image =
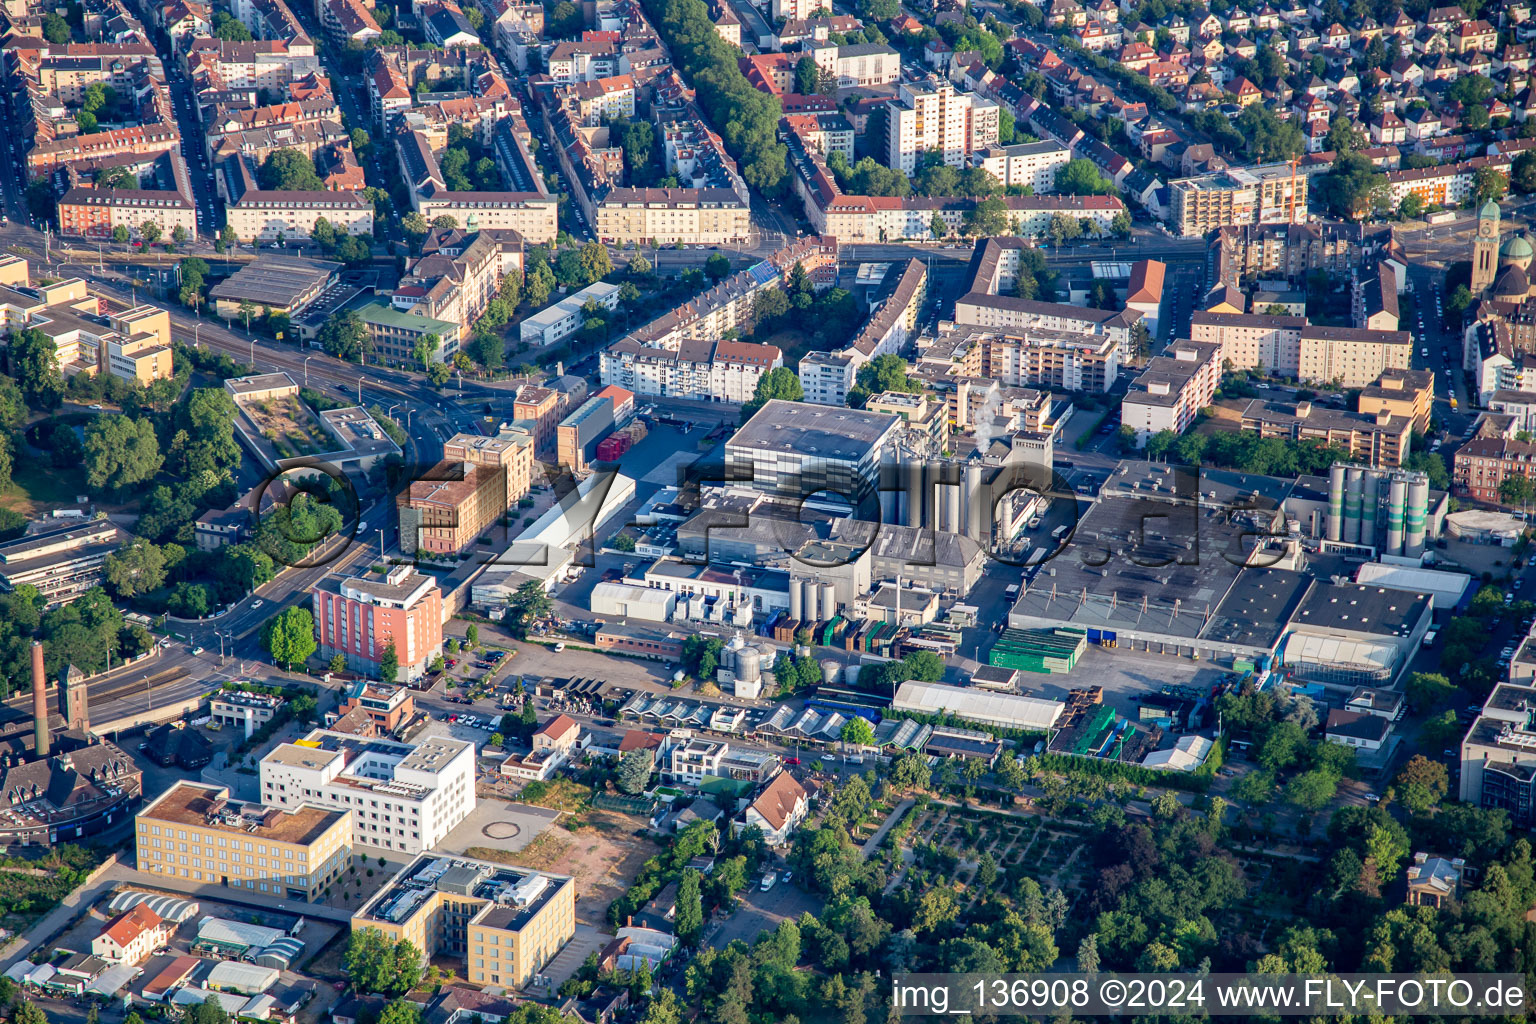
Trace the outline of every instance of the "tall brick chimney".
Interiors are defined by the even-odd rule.
[[[44,650],[41,642],[34,641],[31,648],[32,664],[32,688],[36,754],[38,758],[46,758],[50,752],[50,738],[48,720],[49,715],[46,696],[46,681],[44,663]]]

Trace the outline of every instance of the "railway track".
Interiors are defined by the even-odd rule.
[[[102,706],[128,695],[142,692],[149,688],[167,685],[180,681],[189,674],[185,667],[176,666],[160,670],[149,676],[114,684],[108,681],[112,688],[101,692],[88,688],[89,703],[94,706]],[[30,689],[10,698],[0,708],[0,724],[31,720],[31,693]]]

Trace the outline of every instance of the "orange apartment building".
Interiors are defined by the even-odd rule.
[[[101,159],[123,155],[152,155],[176,149],[180,141],[180,134],[173,124],[160,123],[111,130],[89,135],[81,135],[36,143],[27,155],[27,169],[31,177],[43,176],[63,165],[87,159]]]
[[[94,188],[76,187],[70,189],[57,205],[61,236],[104,239],[109,238],[118,225],[125,227],[133,238],[141,237],[141,228],[147,223],[154,222],[168,240],[179,226],[190,240],[197,237],[197,208],[179,192],[126,189],[103,190]]]
[[[377,676],[386,647],[394,642],[400,678],[383,682],[407,681],[422,676],[433,658],[442,652],[443,597],[434,579],[416,572],[412,566],[402,564],[383,577],[329,577],[316,584],[312,602],[322,662],[342,654],[350,671]]]

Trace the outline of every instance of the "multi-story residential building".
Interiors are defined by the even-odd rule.
[[[1290,223],[1296,220],[1296,211],[1306,212],[1308,177],[1285,163],[1242,168],[1230,168],[1216,174],[1175,180],[1170,183],[1170,227],[1181,237],[1196,237],[1222,227],[1279,221]]]
[[[599,240],[612,244],[639,243],[651,240],[667,244],[677,243],[718,245],[741,242],[751,234],[750,211],[747,203],[729,188],[676,189],[662,188],[614,188],[595,204],[595,230]]]
[[[374,207],[357,192],[307,191],[266,191],[252,190],[244,193],[233,203],[226,206],[226,224],[239,238],[259,241],[308,238],[317,220],[324,217],[340,235],[372,236]]]
[[[175,125],[170,123],[156,123],[35,142],[26,154],[27,172],[33,178],[45,176],[60,166],[88,160],[100,160],[128,155],[152,155],[176,150],[182,138]]]
[[[708,778],[727,778],[757,782],[767,779],[782,763],[779,757],[770,753],[743,748],[734,748],[726,741],[693,737],[671,745],[663,772],[670,781],[696,786]]]
[[[60,236],[109,240],[120,225],[135,239],[143,237],[143,229],[151,223],[159,228],[161,236],[169,238],[180,231],[189,242],[197,237],[197,209],[190,199],[175,190],[104,189],[73,187],[57,203]]]
[[[1296,441],[1315,440],[1344,449],[1355,463],[1386,469],[1399,468],[1409,452],[1413,423],[1410,418],[1397,416],[1385,411],[1371,415],[1332,408],[1307,401],[1287,403],[1256,399],[1251,401],[1242,413],[1242,428],[1263,436]]]
[[[1393,368],[1383,372],[1378,379],[1360,391],[1357,406],[1359,412],[1368,415],[1386,412],[1397,418],[1405,418],[1412,423],[1413,429],[1421,433],[1427,433],[1434,399],[1434,372]]]
[[[210,37],[194,40],[183,58],[189,80],[196,80],[206,75],[210,85],[220,90],[269,89],[282,95],[290,84],[311,74],[324,74],[324,69],[315,53],[314,43],[306,37],[289,41],[279,40],[230,41]]]
[[[832,13],[832,9],[827,0],[772,0],[771,9],[772,20],[776,22],[781,19],[790,20],[805,20]]]
[[[1060,388],[1101,393],[1110,389],[1117,379],[1121,362],[1121,345],[1114,337],[1099,334],[1031,327],[1007,327],[997,328],[966,326],[958,328],[932,346],[945,349],[975,346],[982,358],[981,376],[991,378],[1006,387]]]
[[[1384,206],[1396,210],[1408,195],[1415,195],[1427,205],[1458,206],[1474,194],[1474,179],[1479,168],[1490,167],[1508,176],[1512,166],[1512,159],[1507,153],[1476,157],[1456,163],[1444,163],[1422,168],[1391,170],[1386,172],[1388,191]]]
[[[317,4],[322,29],[333,44],[343,47],[350,45],[364,46],[382,36],[383,31],[364,0],[323,0]]]
[[[1332,382],[1346,388],[1362,388],[1377,380],[1387,370],[1409,370],[1412,356],[1412,335],[1408,332],[1310,325],[1300,331],[1296,375],[1301,381]]]
[[[23,586],[34,587],[48,608],[68,603],[105,580],[105,558],[121,549],[129,540],[129,536],[106,518],[83,524],[62,520],[16,539],[0,544],[0,589],[11,593]]]
[[[871,304],[871,317],[850,345],[838,351],[808,353],[802,358],[798,371],[806,401],[829,405],[844,406],[860,366],[877,356],[898,353],[915,334],[929,294],[927,267],[920,261],[912,258],[899,274],[888,270]]]
[[[1457,494],[1468,496],[1477,500],[1497,504],[1505,503],[1500,491],[1505,478],[1516,475],[1536,477],[1536,443],[1501,437],[1471,439],[1455,452],[1453,471],[1453,488]]]
[[[270,802],[244,803],[231,799],[227,788],[179,781],[136,816],[135,833],[137,867],[148,874],[174,877],[181,881],[237,888],[279,899],[318,902],[351,864],[353,809],[322,806],[318,800],[295,800],[277,807]]]
[[[809,147],[824,157],[829,157],[832,152],[841,152],[850,163],[854,162],[855,145],[855,131],[852,124],[845,115],[835,112],[818,112],[799,114],[787,114],[781,119],[780,126],[782,132],[796,134]]]
[[[552,243],[558,230],[558,200],[547,191],[541,173],[520,133],[512,129],[513,117],[504,117],[497,121],[493,133],[494,158],[503,179],[527,190],[521,191],[458,191],[449,189],[430,141],[422,131],[404,128],[393,136],[402,175],[410,186],[413,208],[430,222],[447,215],[469,230],[510,229],[517,231],[528,245]]]
[[[1072,152],[1053,140],[988,147],[973,153],[973,163],[992,173],[1004,187],[1030,186],[1037,195],[1054,192],[1056,172],[1070,161]]]
[[[407,940],[427,959],[442,957],[462,962],[462,976],[473,984],[515,991],[527,987],[575,935],[575,881],[570,877],[426,852],[407,865],[351,918],[352,931],[376,930],[392,941]]]
[[[809,813],[809,795],[803,786],[786,770],[781,770],[744,810],[733,826],[737,833],[753,827],[759,828],[768,846],[777,848],[787,845],[792,835]]]
[[[555,94],[571,113],[578,123],[587,126],[598,126],[606,120],[635,117],[636,86],[632,75],[625,74],[604,78],[580,81],[557,90]]]
[[[897,95],[886,106],[886,165],[909,174],[915,173],[919,159],[927,152],[935,151],[941,154],[946,164],[957,168],[970,166],[973,153],[995,146],[998,136],[998,105],[990,99],[957,90],[949,81],[930,78],[922,81],[900,83]]]
[[[1235,369],[1253,369],[1264,368],[1281,374],[1294,375],[1299,364],[1300,334],[1307,325],[1306,317],[1260,314],[1221,313],[1197,311],[1191,315],[1190,339],[1201,342],[1213,342],[1221,346],[1221,362]]]
[[[475,808],[475,756],[473,743],[442,737],[430,737],[413,744],[316,729],[299,742],[278,744],[260,763],[261,803],[270,808],[293,808],[309,805],[350,813],[351,844],[413,854],[433,849]]]
[[[393,644],[401,675],[408,680],[419,677],[443,647],[442,627],[443,619],[441,593],[434,578],[416,573],[408,564],[394,568],[385,577],[328,577],[315,586],[313,606],[322,661],[341,653],[352,671],[378,673],[385,650]]]
[[[1131,385],[1122,405],[1122,423],[1136,430],[1138,444],[1145,445],[1148,436],[1167,430],[1180,435],[1192,424],[1199,410],[1212,403],[1221,379],[1221,346],[1211,342],[1175,341],[1163,355],[1150,360],[1146,368]]]

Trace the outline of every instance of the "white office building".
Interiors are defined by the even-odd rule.
[[[520,340],[524,343],[540,348],[555,344],[580,329],[586,320],[582,311],[588,301],[593,301],[609,311],[617,308],[621,286],[599,281],[570,295],[556,303],[530,315],[520,323]]]
[[[353,845],[413,854],[432,849],[475,807],[475,753],[472,743],[433,736],[415,745],[316,730],[300,742],[279,744],[260,764],[261,802],[272,807],[295,807],[307,803],[331,809],[352,811]]]

